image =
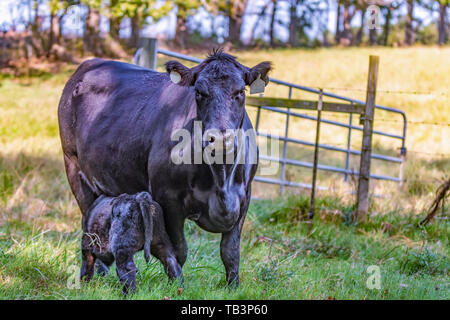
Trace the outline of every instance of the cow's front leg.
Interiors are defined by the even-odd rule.
[[[226,273],[226,277],[228,284],[235,287],[239,287],[239,274],[240,252],[240,239],[242,227],[245,217],[245,213],[236,225],[228,232],[222,234],[221,245],[220,243],[221,251],[221,256],[225,269]]]
[[[162,223],[165,227],[166,233],[172,244],[173,249],[177,260],[181,267],[183,266],[187,258],[187,243],[185,237],[184,230],[184,226],[185,220],[184,215],[180,212],[180,208],[176,202],[172,202],[162,204],[163,212],[161,216]]]
[[[169,216],[167,219],[166,226],[167,232],[171,242],[172,242],[175,253],[177,260],[182,268],[187,258],[187,254],[188,250],[184,232],[184,222],[185,222],[183,218],[175,217],[172,220]]]

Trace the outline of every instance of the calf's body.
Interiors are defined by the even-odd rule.
[[[150,246],[153,234],[158,241],[170,243],[169,239],[164,227],[163,215],[159,204],[155,202],[147,192],[142,192],[135,195],[123,194],[117,197],[109,197],[101,196],[93,203],[92,207],[88,212],[88,217],[86,223],[86,230],[83,234],[82,243],[82,260],[81,277],[89,282],[94,274],[94,266],[97,258],[108,267],[115,261],[117,273],[123,287],[123,291],[126,295],[129,290],[134,291],[136,286],[136,274],[137,270],[133,258],[136,252],[143,250],[147,263],[150,257]]]

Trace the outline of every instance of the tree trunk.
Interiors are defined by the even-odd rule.
[[[130,47],[135,48],[137,47],[139,38],[140,28],[139,21],[140,23],[139,15],[137,11],[136,9],[136,11],[131,19],[131,29],[130,44],[129,42]]]
[[[59,33],[60,27],[59,18],[57,13],[51,13],[50,17],[50,21],[49,38],[47,49],[47,57],[50,55],[52,47],[55,43],[59,44]]]
[[[446,9],[447,11],[447,5],[442,2],[442,0],[441,0],[439,4],[439,10],[438,31],[438,43],[439,45],[443,45],[447,42],[448,38],[448,25]]]
[[[329,31],[326,28],[323,32],[323,37],[322,46],[325,47],[329,47],[328,36]]]
[[[369,44],[373,46],[378,44],[378,40],[377,29],[375,28],[369,30]]]
[[[118,40],[119,39],[120,23],[120,19],[112,17],[111,17],[109,21],[109,34],[114,40]]]
[[[35,0],[34,3],[35,3],[34,8],[34,22],[33,26],[37,31],[39,28],[39,0]]]
[[[119,39],[119,35],[121,19],[117,18],[118,17],[113,16],[113,13],[114,7],[118,5],[118,0],[110,0],[109,9],[109,34],[114,40],[118,40]]]
[[[289,38],[288,43],[292,46],[294,47],[298,45],[298,27],[297,6],[297,0],[291,0],[290,11],[289,35]]]
[[[61,44],[61,40],[63,31],[63,20],[67,13],[68,9],[67,7],[59,18],[58,21],[59,31],[58,29],[58,34],[56,42],[59,44]]]
[[[89,7],[88,14],[87,13],[85,32],[85,37],[86,49],[92,53],[97,56],[102,54],[100,40],[100,15],[97,9]]]
[[[178,46],[183,49],[185,48],[185,41],[188,35],[186,20],[187,19],[182,16],[177,16],[177,20],[175,37],[175,41]]]
[[[336,23],[336,27],[335,40],[336,44],[339,44],[340,42],[340,37],[341,33],[340,28],[341,10],[341,4],[339,0],[338,0],[337,5],[337,10]]]
[[[359,29],[355,37],[354,44],[358,46],[359,45],[361,45],[364,33],[365,23],[365,8],[364,8],[360,10],[361,14],[361,24]]]
[[[415,32],[413,26],[413,16],[414,4],[414,0],[407,0],[407,14],[405,18],[405,44],[409,46],[414,44],[415,40]]]
[[[230,2],[228,13],[229,20],[228,41],[233,43],[240,44],[241,42],[240,38],[241,34],[241,28],[245,11],[247,4],[247,0],[235,0]]]
[[[350,5],[345,4],[344,6],[343,19],[343,28],[342,32],[340,36],[340,44],[344,46],[350,46],[352,42],[353,34],[351,27],[351,22],[354,16],[356,10],[354,10],[351,14],[350,9]]]
[[[386,46],[387,46],[388,42],[388,39],[390,31],[390,23],[392,16],[392,10],[393,10],[392,6],[388,6],[387,11],[385,19],[385,23],[383,29],[383,45]]]
[[[275,42],[274,33],[275,20],[277,8],[277,0],[272,0],[272,4],[273,4],[271,17],[270,26],[270,46],[274,46]]]
[[[32,46],[35,52],[35,56],[39,57],[43,55],[44,53],[45,48],[44,46],[43,39],[40,32],[41,27],[40,25],[41,23],[39,15],[39,0],[35,0],[34,3],[34,21],[31,27],[32,33]]]

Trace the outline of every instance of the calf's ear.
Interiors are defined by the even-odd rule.
[[[246,72],[244,76],[245,85],[249,85],[251,89],[251,93],[261,93],[264,91],[264,87],[269,83],[268,73],[272,68],[271,62],[267,61],[260,63],[252,68],[249,68]],[[262,85],[262,81],[264,82],[264,85],[261,89],[260,81]]]
[[[110,205],[111,203],[111,213],[112,217],[117,217],[119,215],[118,212],[117,203],[118,205],[119,199],[116,197],[112,199]]]
[[[188,68],[179,62],[177,61],[172,60],[165,63],[166,70],[169,75],[172,82],[183,86],[189,86],[193,84],[194,80],[194,74],[191,69]]]

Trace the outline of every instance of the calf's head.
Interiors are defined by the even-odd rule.
[[[202,123],[203,130],[207,132],[206,142],[214,142],[217,136],[221,135],[225,142],[230,133],[227,130],[239,129],[242,125],[245,113],[245,87],[257,81],[263,80],[267,86],[268,80],[268,73],[271,68],[271,62],[263,62],[251,68],[244,66],[237,62],[235,57],[225,53],[221,50],[216,50],[201,63],[193,68],[188,68],[177,61],[170,61],[166,63],[166,70],[170,74],[171,80],[179,85],[192,87],[195,91],[195,98],[197,106],[197,112],[198,118]]]

